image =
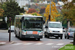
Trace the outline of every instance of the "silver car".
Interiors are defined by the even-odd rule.
[[[9,31],[14,32],[14,26],[12,24],[8,29],[8,33]],[[11,27],[11,31],[10,29]]]
[[[75,28],[69,28],[66,34],[65,33],[65,38],[70,39],[68,38],[73,38],[74,36]]]

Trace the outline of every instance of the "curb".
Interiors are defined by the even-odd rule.
[[[17,42],[12,41],[10,42],[9,43],[9,44],[13,44]]]

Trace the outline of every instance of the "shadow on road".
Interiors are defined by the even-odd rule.
[[[37,40],[33,38],[24,38],[19,40],[26,41],[41,41],[41,39],[39,40]]]
[[[48,38],[46,39],[58,39],[60,38],[50,37]]]

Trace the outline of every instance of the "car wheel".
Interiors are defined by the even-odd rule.
[[[56,37],[57,40],[59,37]]]
[[[59,38],[62,39],[62,36]]]
[[[65,38],[66,40],[66,35]]]
[[[44,35],[45,39],[47,36],[48,35]]]
[[[15,37],[18,37],[16,33],[16,31],[13,33],[15,33]]]
[[[69,39],[69,36],[67,34],[67,39]]]
[[[51,37],[47,35],[47,38]]]

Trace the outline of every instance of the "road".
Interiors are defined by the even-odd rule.
[[[9,43],[5,45],[0,46],[0,50],[57,50],[67,44],[71,42],[73,42],[73,40],[71,39],[55,39],[54,37],[50,38],[46,38],[42,37],[44,38],[39,41],[34,40],[36,39],[27,39],[21,40],[15,37],[14,33],[12,31],[11,36],[11,41],[15,42],[13,43]],[[5,33],[0,33],[0,41],[3,41],[8,42],[9,40],[9,34],[4,32]]]

